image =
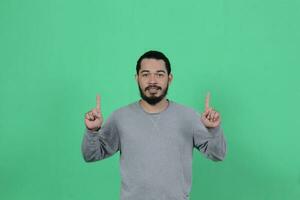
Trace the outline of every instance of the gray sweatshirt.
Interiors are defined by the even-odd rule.
[[[192,167],[193,147],[197,149],[208,158],[214,161],[219,161],[223,160],[226,153],[226,144],[221,127],[207,129],[202,123],[200,119],[200,115],[195,110],[171,101],[166,109],[159,113],[147,113],[140,105],[138,101],[117,110],[111,114],[99,131],[91,131],[86,128],[82,143],[82,154],[86,162],[91,162],[108,158],[118,151],[120,152],[120,165],[121,183],[120,200],[188,200],[192,181]]]

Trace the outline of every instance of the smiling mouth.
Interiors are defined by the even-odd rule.
[[[148,86],[148,88],[147,86],[145,90],[148,91],[146,90],[152,91],[156,91],[162,89],[160,87],[156,86]]]
[[[151,88],[149,88],[148,91],[150,94],[150,95],[154,95],[158,93],[159,89],[160,88],[153,87]]]

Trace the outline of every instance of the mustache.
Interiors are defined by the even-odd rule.
[[[153,85],[155,86],[149,85],[151,86],[147,86],[145,89],[145,91],[150,90],[148,89],[154,88],[160,90],[161,90],[163,89],[159,86],[157,86]]]

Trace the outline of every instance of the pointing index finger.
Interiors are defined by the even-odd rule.
[[[209,107],[210,96],[210,92],[208,92],[205,100],[205,110],[207,110],[210,106]]]
[[[101,95],[97,94],[96,101],[96,109],[100,111],[101,106],[100,105],[100,96]]]

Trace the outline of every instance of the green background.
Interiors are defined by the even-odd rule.
[[[295,200],[300,198],[300,179],[299,110],[300,93],[299,89],[300,11],[300,0],[252,0],[170,1],[154,0],[150,1],[92,0],[0,0],[0,7],[0,199],[60,200],[103,199],[118,199],[120,190],[119,153],[103,161],[92,163],[85,163],[81,154],[81,143],[84,130],[84,113],[96,106],[96,93],[101,93],[103,114],[106,119],[115,109],[137,100],[140,96],[134,78],[136,61],[141,54],[150,49],[160,50],[168,56],[171,61],[174,79],[169,91],[170,99],[194,108],[202,113],[206,92],[211,91],[211,105],[222,114],[222,124],[228,144],[228,153],[225,161],[216,163],[206,159],[195,148],[193,164],[193,181],[191,200],[209,199],[252,200]]]

